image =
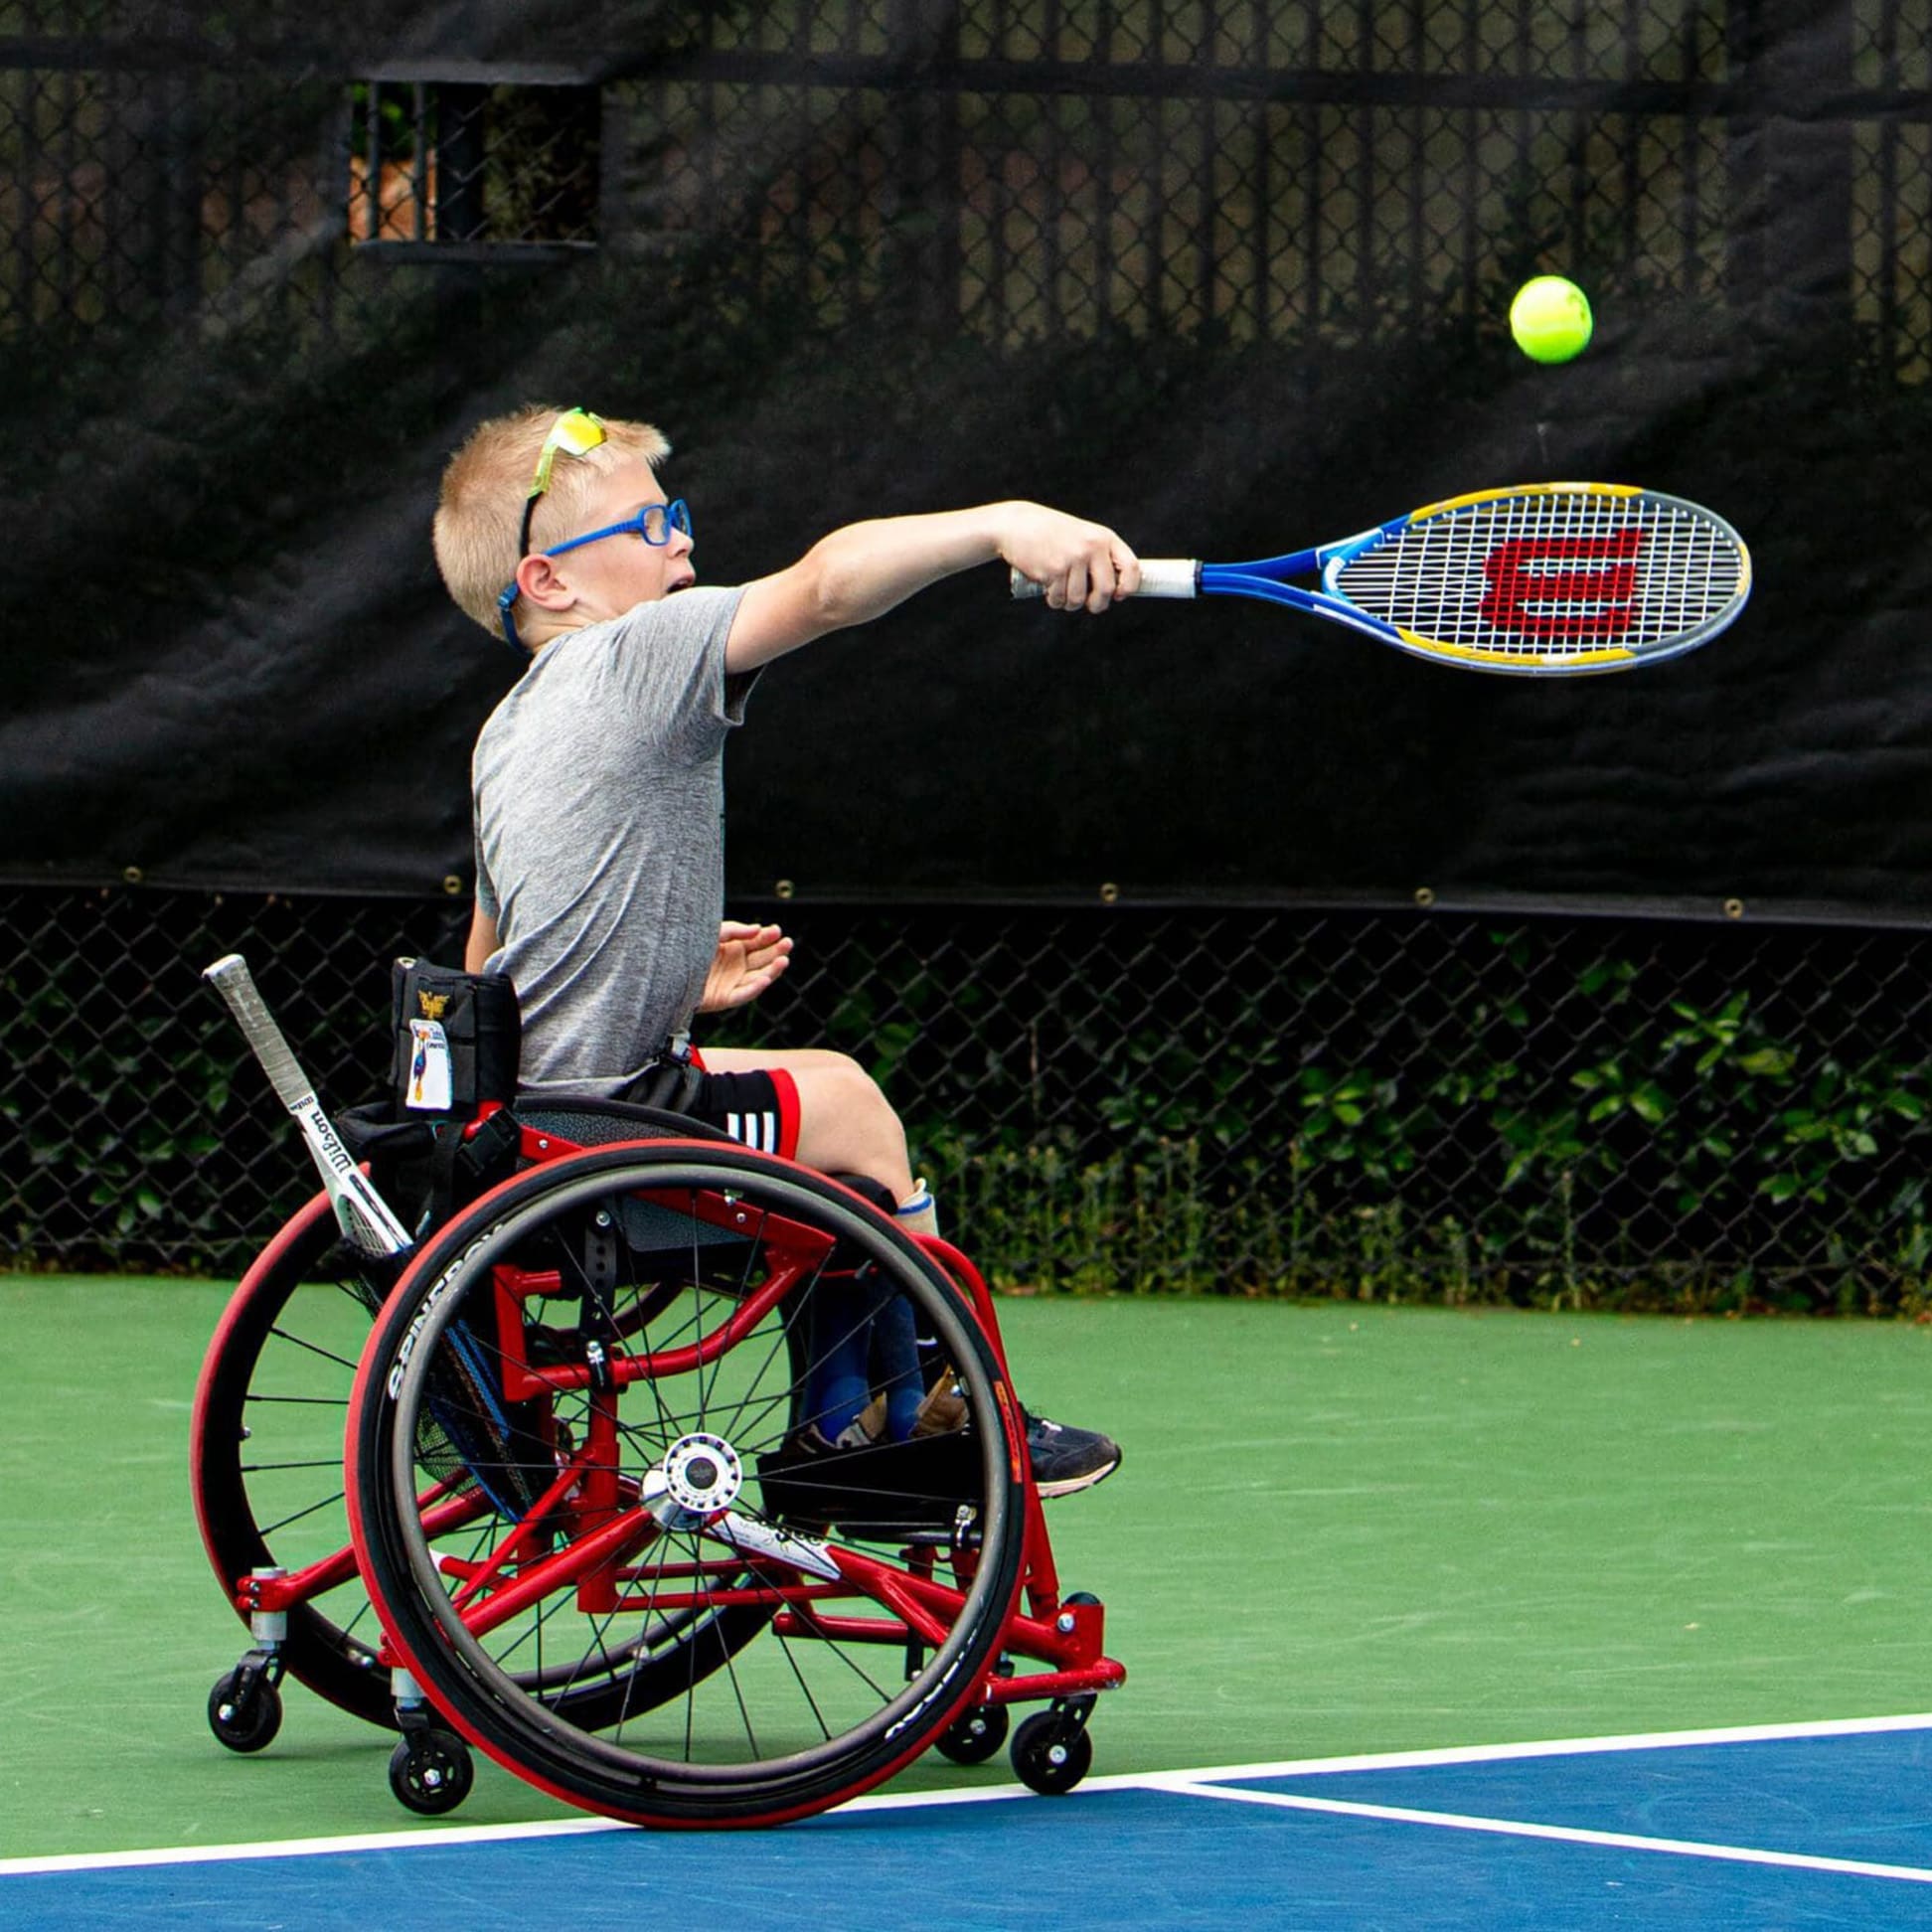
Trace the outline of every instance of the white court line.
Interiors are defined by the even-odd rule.
[[[1718,1860],[1928,1883],[1932,1883],[1932,1869],[1550,1825],[1267,1792],[1192,1782],[1182,1776],[1146,1780],[1146,1787],[1178,1795],[1311,1813],[1428,1826],[1477,1833],[1673,1854]]]
[[[1122,1779],[1121,1783],[1144,1783],[1155,1777],[1182,1776],[1202,1783],[1365,1769],[1388,1769],[1510,1761],[1518,1759],[1692,1747],[1696,1746],[1873,1734],[1932,1729],[1932,1712],[1893,1716],[1663,1731],[1489,1745],[1440,1747],[1401,1752],[1337,1756],[1194,1769]],[[1105,1781],[1089,1778],[1080,1789],[1102,1788]]]
[[[58,1854],[0,1860],[0,1876],[82,1871],[413,1849],[573,1836],[633,1829],[603,1817],[444,1829],[429,1826],[382,1833],[92,1853]]]
[[[1697,1729],[1314,1758],[1086,1778],[1077,1794],[1146,1790],[1270,1802],[1307,1810],[1376,1810],[1330,1801],[1222,1790],[1221,1781],[1492,1762],[1596,1753],[1932,1730],[1932,1712],[1896,1716]],[[8,1876],[536,1840],[634,1829],[609,1819],[585,1818],[467,1827],[427,1825],[391,1832],[197,1847],[0,1858],[0,1879]],[[833,1822],[857,1813],[938,1808],[1031,1798],[1022,1784],[1004,1784],[917,1793],[879,1792],[854,1800],[821,1818]],[[1733,1851],[1728,1855],[1770,1862],[1792,1862],[1931,1879],[1915,1867],[1859,1866],[1787,1854]],[[1533,1836],[1592,1837],[1585,1833],[1489,1821],[1486,1828]],[[1668,1849],[1672,1841],[1614,1840]],[[1450,1822],[1455,1815],[1416,1813],[1412,1816]]]

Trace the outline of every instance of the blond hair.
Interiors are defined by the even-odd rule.
[[[451,458],[443,474],[433,529],[435,559],[450,596],[466,614],[497,637],[505,635],[498,599],[523,560],[518,548],[523,510],[544,442],[561,410],[551,405],[532,405],[479,424]],[[580,527],[599,477],[624,458],[640,458],[653,465],[670,453],[669,441],[649,423],[605,418],[605,441],[579,457],[559,452],[553,464],[549,489],[534,508],[531,545],[563,541]]]

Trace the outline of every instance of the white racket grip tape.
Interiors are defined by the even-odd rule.
[[[413,1244],[409,1234],[347,1150],[256,988],[243,958],[231,954],[216,962],[203,975],[223,996],[279,1098],[297,1122],[345,1235],[367,1252],[384,1256],[402,1253]]]
[[[1141,580],[1136,596],[1192,599],[1198,595],[1201,564],[1198,560],[1144,559],[1140,561]]]
[[[1141,559],[1140,563],[1141,578],[1140,587],[1134,594],[1139,597],[1193,598],[1198,595],[1200,564],[1197,560],[1167,559]],[[1011,573],[1011,594],[1016,599],[1037,599],[1043,595],[1042,585],[1015,569]]]
[[[313,1089],[293,1055],[280,1029],[262,1001],[243,957],[231,953],[204,970],[203,976],[221,993],[281,1102],[290,1112],[300,1114],[314,1098]]]

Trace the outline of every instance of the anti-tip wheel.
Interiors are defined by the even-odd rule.
[[[1073,1789],[1091,1768],[1093,1750],[1091,1738],[1083,1727],[1069,1727],[1062,1716],[1050,1710],[1037,1713],[1024,1720],[1014,1734],[1011,1757],[1015,1772],[1029,1788],[1043,1795],[1060,1795]]]
[[[423,1816],[437,1816],[456,1809],[468,1795],[474,1784],[474,1762],[467,1744],[453,1732],[434,1726],[406,1732],[390,1755],[389,1776],[394,1795],[406,1808]]]
[[[208,1721],[215,1737],[230,1750],[244,1754],[259,1751],[275,1738],[284,1714],[276,1687],[257,1671],[245,1671],[239,1666],[215,1682],[208,1698]]]
[[[1008,1735],[1009,1717],[1005,1705],[987,1704],[968,1708],[935,1739],[934,1747],[941,1755],[959,1765],[976,1765],[988,1761],[999,1752]]]

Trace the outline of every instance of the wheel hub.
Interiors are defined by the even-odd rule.
[[[701,1432],[686,1435],[672,1445],[662,1464],[666,1494],[680,1508],[694,1517],[708,1518],[732,1507],[743,1485],[742,1461],[729,1443],[717,1435]]]

